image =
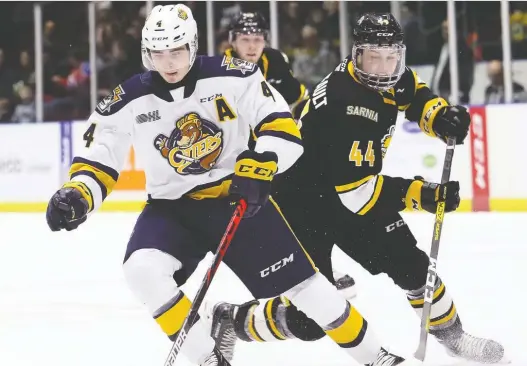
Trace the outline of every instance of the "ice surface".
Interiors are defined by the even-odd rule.
[[[145,310],[130,293],[123,279],[121,264],[126,244],[137,214],[98,213],[77,231],[52,233],[47,229],[44,214],[0,214],[0,366],[161,366],[171,345]],[[523,233],[527,220],[527,214],[475,214],[455,213],[446,216],[438,264],[439,272],[454,298],[466,329],[476,335],[493,337],[503,343],[514,365],[527,365],[525,349],[527,318],[524,312],[526,295],[524,283],[527,276],[527,241]],[[353,275],[357,282],[359,295],[355,303],[384,342],[406,355],[412,354],[417,345],[419,321],[406,302],[404,294],[385,275],[371,276],[337,249],[333,253],[336,269]],[[312,343],[291,341],[263,344],[239,343],[233,365],[335,366],[356,364],[343,351],[327,339]],[[246,301],[251,297],[228,269],[222,268],[212,285],[210,300]],[[428,251],[433,225],[433,215],[413,214],[404,216],[423,248]],[[426,365],[464,365],[448,357],[435,340],[430,339]],[[201,270],[193,279],[197,283],[203,274]],[[177,364],[186,365],[186,359],[180,358]]]

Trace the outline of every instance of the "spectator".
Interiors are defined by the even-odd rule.
[[[280,49],[291,58],[293,58],[294,49],[300,46],[301,42],[301,37],[300,37],[303,24],[299,11],[299,2],[291,1],[278,4],[284,7],[284,12],[280,13],[281,19],[279,23],[279,39]]]
[[[28,51],[24,50],[20,54],[20,62],[18,68],[15,73],[15,83],[13,87],[14,94],[17,95],[20,93],[20,89],[24,86],[35,86],[35,75],[33,66]]]
[[[18,123],[36,123],[36,114],[35,103],[32,89],[28,86],[22,86],[20,89],[19,95],[21,103],[16,106],[11,121]]]
[[[451,93],[450,87],[450,58],[448,42],[448,21],[444,20],[442,24],[442,31],[443,43],[439,57],[432,76],[431,89],[435,93],[448,99]],[[472,52],[462,37],[457,37],[458,58],[459,102],[463,104],[469,104],[469,94],[473,83],[474,73],[474,61]]]
[[[332,48],[338,49],[340,45],[339,6],[339,1],[329,1],[325,0],[323,4],[323,8],[325,12],[324,20],[322,24],[322,28],[320,30],[324,39],[328,40]]]
[[[72,51],[68,59],[68,62],[70,69],[69,75],[65,78],[57,75],[52,79],[57,83],[63,86],[67,89],[71,90],[76,89],[83,86],[87,84],[89,80],[89,62],[85,61],[82,56],[80,51]]]
[[[13,88],[14,83],[16,82],[14,76],[14,72],[6,66],[5,61],[5,57],[4,50],[0,48],[0,122],[9,122],[13,104],[14,99]]]
[[[426,57],[427,51],[426,38],[422,30],[421,19],[417,16],[416,11],[417,3],[411,2],[406,2],[401,8],[401,25],[403,29],[405,42],[407,48],[406,53],[406,63],[409,65],[419,65]]]
[[[294,55],[294,61],[292,67],[294,75],[300,80],[304,82],[309,90],[327,74],[334,69],[339,61],[335,53],[331,50],[327,41],[321,42],[318,37],[318,33],[316,29],[310,25],[306,25],[302,30],[302,46],[295,50]]]
[[[490,82],[485,91],[485,104],[496,104],[505,102],[504,95],[504,85],[503,66],[501,61],[497,60],[493,60],[488,63],[487,72]],[[515,103],[527,101],[527,95],[523,86],[518,83],[513,81],[513,102]]]

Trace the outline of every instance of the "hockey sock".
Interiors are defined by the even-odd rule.
[[[154,318],[168,337],[174,342],[189,312],[191,305],[191,301],[180,291],[173,298],[154,313]],[[201,364],[212,351],[214,347],[214,342],[206,328],[202,321],[198,320],[190,330],[183,344],[181,352],[192,362],[196,364]]]
[[[306,341],[312,341],[320,339],[326,335],[314,320],[310,319],[287,299],[282,296],[270,299],[264,302],[253,301],[240,305],[236,311],[235,320],[235,330],[238,338],[248,342],[254,341],[267,342],[297,338]]]
[[[171,300],[170,300],[153,314],[154,319],[160,326],[164,333],[165,333],[173,340],[175,340],[175,335],[181,328],[191,306],[191,301],[185,296],[183,292],[179,291]]]
[[[455,306],[451,297],[447,291],[445,285],[438,276],[434,287],[433,304],[431,308],[429,333],[439,337],[449,332],[446,331],[459,327],[458,315]],[[425,285],[419,289],[407,292],[407,297],[410,304],[414,309],[419,317],[421,318],[424,301]]]
[[[359,364],[367,364],[374,361],[381,349],[381,344],[371,329],[368,328],[368,323],[356,309],[338,293],[334,286],[320,272],[289,290],[284,295],[309,317],[321,325],[327,335],[350,354]]]

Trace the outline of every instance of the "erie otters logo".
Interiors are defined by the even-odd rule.
[[[176,121],[176,127],[171,133],[169,137],[160,134],[155,138],[154,143],[155,148],[160,151],[161,155],[168,160],[169,165],[174,168],[177,173],[182,175],[195,174],[201,174],[212,169],[223,149],[223,140],[222,131],[213,123],[202,118],[196,113],[189,113]]]

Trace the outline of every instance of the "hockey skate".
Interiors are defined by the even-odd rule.
[[[356,297],[357,293],[356,292],[356,288],[354,279],[350,276],[346,274],[341,273],[337,271],[333,271],[333,275],[335,280],[335,284],[338,290],[346,299],[350,300],[355,297]]]
[[[219,350],[215,347],[211,353],[206,359],[200,366],[231,366],[230,364],[225,358]]]
[[[490,339],[476,337],[464,332],[459,321],[451,327],[455,329],[448,329],[443,332],[439,331],[436,335],[437,339],[446,349],[448,354],[453,357],[457,357],[476,362],[486,364],[506,364],[511,362],[505,358],[504,347],[499,343]]]
[[[237,307],[236,305],[231,304],[224,302],[214,305],[212,312],[212,320],[211,337],[216,341],[216,346],[227,361],[231,362],[233,358],[235,345],[237,340],[237,336],[234,329],[234,313]]]

